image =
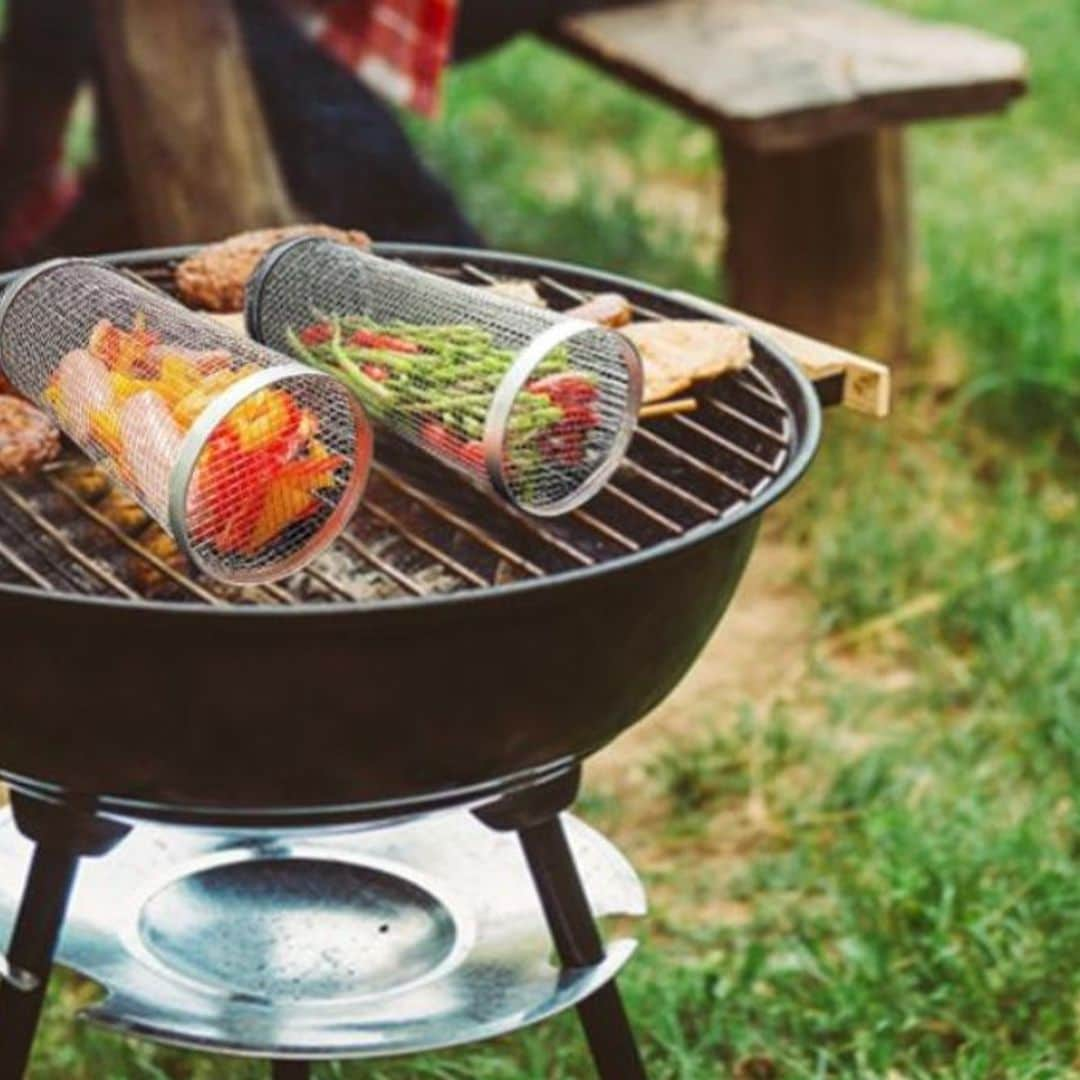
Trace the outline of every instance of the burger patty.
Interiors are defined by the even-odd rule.
[[[24,400],[8,395],[0,395],[0,476],[19,476],[31,473],[59,455],[61,447],[60,433],[49,417]]]
[[[245,284],[264,253],[282,240],[308,235],[321,236],[360,248],[371,247],[370,239],[365,232],[340,230],[326,225],[309,224],[245,232],[203,248],[182,262],[176,270],[175,278],[179,297],[190,306],[216,312],[234,312],[243,310]]]

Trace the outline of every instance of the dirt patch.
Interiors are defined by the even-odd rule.
[[[738,706],[748,700],[763,708],[792,691],[805,671],[811,640],[813,599],[793,581],[801,556],[795,548],[762,538],[731,607],[695,665],[674,692],[659,708],[586,764],[585,791],[615,807],[600,825],[647,879],[653,916],[650,925],[653,936],[679,931],[679,926],[745,922],[750,916],[749,907],[731,897],[727,882],[744,866],[748,856],[782,840],[767,804],[753,791],[717,811],[702,830],[673,834],[671,808],[646,770],[665,749],[692,743],[708,723],[714,728],[736,723]]]
[[[665,746],[692,735],[707,721],[718,724],[733,716],[739,703],[749,700],[765,707],[776,698],[778,688],[789,685],[792,673],[802,670],[811,639],[812,598],[791,582],[800,557],[796,550],[775,541],[760,541],[730,609],[691,671],[663,704],[590,761],[586,769],[587,789],[619,798],[629,811],[641,791],[646,764]]]

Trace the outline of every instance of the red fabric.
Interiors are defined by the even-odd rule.
[[[458,0],[279,0],[286,12],[293,18],[300,30],[329,56],[390,101],[430,116],[438,110],[442,70],[450,57]],[[62,147],[58,145],[50,160],[44,163],[0,225],[0,259],[9,264],[18,260],[63,219],[77,201],[81,190],[80,177],[63,163]]]
[[[58,225],[79,200],[82,189],[81,179],[78,173],[64,163],[59,147],[53,159],[37,170],[8,212],[0,228],[0,260],[8,264],[16,263],[42,238]]]
[[[437,112],[442,71],[450,55],[458,0],[332,0],[328,2],[282,0],[302,31],[329,55],[389,100],[429,116]]]

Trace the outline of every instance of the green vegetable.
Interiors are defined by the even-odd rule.
[[[358,315],[333,316],[317,311],[312,326],[287,330],[287,339],[295,354],[306,363],[342,378],[372,413],[411,437],[430,442],[437,452],[457,457],[464,462],[476,461],[492,398],[516,356],[515,350],[497,345],[489,331],[465,324],[419,325],[394,321],[382,324]],[[528,387],[519,394],[509,421],[506,444],[507,468],[525,483],[535,471],[554,460],[565,467],[583,464],[587,439],[581,433],[582,405],[572,414],[557,396],[538,386],[534,393]],[[592,378],[572,369],[565,345],[556,349],[537,366],[532,382],[564,373],[590,401],[597,394]],[[585,406],[586,425],[598,423],[596,414]]]

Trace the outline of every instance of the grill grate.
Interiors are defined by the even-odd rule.
[[[380,447],[361,509],[340,539],[309,566],[279,583],[240,587],[220,585],[199,574],[140,509],[113,490],[107,477],[74,452],[27,481],[0,481],[0,583],[60,593],[223,606],[380,601],[480,589],[595,565],[640,551],[729,514],[761,494],[784,468],[793,440],[794,420],[765,375],[754,366],[699,387],[696,411],[643,421],[635,432],[628,457],[606,488],[584,507],[557,519],[539,520],[522,513],[496,495],[477,490],[445,468],[392,441]],[[594,295],[576,271],[566,281],[547,273],[529,275],[515,262],[512,277],[530,280],[553,309],[566,309]],[[500,277],[474,259],[449,264],[445,254],[423,267],[475,285],[493,285]],[[154,285],[172,291],[174,262],[164,258],[136,265],[139,272]],[[627,290],[637,320],[701,314],[671,306],[663,312]]]

